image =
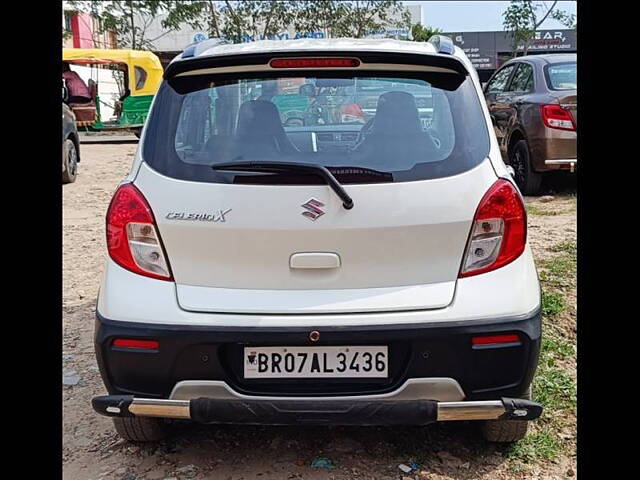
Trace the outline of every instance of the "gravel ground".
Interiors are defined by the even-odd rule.
[[[95,414],[90,405],[91,396],[105,393],[95,361],[92,342],[96,298],[105,254],[104,217],[109,200],[119,181],[129,170],[137,145],[82,145],[82,158],[76,183],[63,186],[64,225],[63,302],[63,377],[69,385],[63,385],[63,470],[65,479],[218,479],[229,480],[252,479],[432,479],[531,479],[548,480],[575,477],[575,455],[566,451],[553,460],[537,460],[515,471],[512,467],[513,460],[506,447],[484,444],[474,426],[464,423],[437,424],[428,428],[327,427],[179,426],[173,438],[153,446],[138,446],[125,443],[115,433],[110,419]],[[527,206],[534,204],[554,214],[530,215],[530,239],[536,258],[548,256],[549,246],[576,237],[575,196],[560,194],[547,204],[537,199],[527,199]],[[569,312],[560,319],[565,324],[568,338],[575,337],[575,288],[568,295]],[[330,471],[311,468],[310,463],[315,457],[329,457],[338,468]],[[422,465],[421,469],[405,477],[397,465],[413,461]],[[567,434],[572,443],[575,439],[575,418],[571,417]],[[575,374],[575,364],[568,368]]]

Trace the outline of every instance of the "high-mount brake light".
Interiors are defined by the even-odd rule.
[[[141,192],[132,183],[127,183],[120,186],[116,191],[108,208],[106,226],[108,252],[111,258],[122,267],[135,273],[160,280],[173,280],[157,229],[152,211]]]
[[[570,111],[557,104],[546,104],[540,106],[543,122],[547,127],[557,129],[575,131],[575,125]]]
[[[526,242],[526,211],[520,195],[514,186],[508,180],[498,179],[489,189],[481,200],[475,215],[470,236],[459,276],[466,277],[495,270],[511,262],[520,256],[524,250]]]
[[[269,61],[269,66],[272,68],[297,68],[301,69],[308,68],[354,68],[360,66],[360,60],[356,58],[330,57],[324,57],[322,58],[275,58]]]

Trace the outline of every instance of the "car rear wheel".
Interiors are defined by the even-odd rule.
[[[62,174],[62,183],[70,183],[75,182],[77,174],[77,159],[78,159],[76,147],[74,142],[70,139],[66,139],[64,144],[65,160],[65,169]]]
[[[481,432],[485,440],[489,442],[506,443],[515,442],[523,439],[527,433],[529,422],[521,420],[489,420],[481,422]],[[532,400],[532,388],[530,385],[528,389],[521,398],[528,400]]]
[[[124,439],[131,442],[153,442],[161,440],[167,436],[168,432],[168,426],[165,420],[159,418],[137,417],[113,417],[114,426],[118,434]]]
[[[539,193],[542,179],[542,174],[534,171],[531,165],[530,156],[528,146],[526,140],[519,140],[510,151],[510,164],[513,168],[515,173],[515,181],[523,195],[534,195]]]

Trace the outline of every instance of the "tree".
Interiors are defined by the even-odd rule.
[[[425,42],[429,40],[432,36],[443,32],[440,29],[428,26],[423,26],[420,24],[414,24],[411,30],[413,41]]]
[[[169,13],[162,23],[164,27],[173,27],[185,23],[193,28],[206,29],[210,37],[225,37],[235,42],[241,42],[250,39],[270,38],[287,28],[289,24],[293,23],[297,12],[299,2],[283,0],[260,1],[254,0],[246,1],[226,1],[199,0],[195,1],[172,1],[169,9]]]
[[[505,30],[509,32],[513,42],[513,54],[516,55],[519,45],[523,45],[523,54],[526,55],[537,30],[548,18],[553,18],[569,28],[575,28],[576,16],[560,10],[556,10],[557,0],[548,8],[544,2],[534,2],[530,0],[512,0],[510,5],[503,14],[503,26]]]
[[[147,29],[158,13],[167,12],[174,2],[158,0],[114,0],[110,1],[92,0],[71,0],[65,3],[66,9],[76,12],[88,13],[96,20],[99,27],[94,33],[101,34],[108,31],[113,32],[117,35],[119,46],[135,49],[153,49],[153,39],[147,38]],[[180,25],[169,25],[165,27],[171,30],[178,29]]]
[[[328,37],[340,36],[361,38],[370,33],[393,27],[397,28],[410,27],[410,16],[408,10],[397,0],[346,1],[342,0],[320,0],[312,1],[290,0],[265,0],[223,1],[200,0],[196,1],[174,1],[163,25],[171,26],[181,22],[189,24],[193,28],[207,28],[210,36],[225,37],[234,42],[273,37],[291,26],[303,36],[321,31]]]
[[[343,9],[334,20],[336,23],[334,30],[337,36],[361,38],[370,33],[379,31],[390,27],[395,28],[411,28],[409,11],[398,1],[394,0],[370,0],[368,1],[352,1],[342,2]]]

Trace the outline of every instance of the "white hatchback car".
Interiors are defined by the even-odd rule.
[[[539,417],[543,407],[531,401],[531,385],[540,349],[541,325],[539,282],[527,238],[526,213],[521,196],[501,158],[478,78],[469,60],[447,37],[435,36],[429,43],[352,39],[268,41],[234,45],[196,44],[174,59],[155,98],[130,174],[116,190],[107,213],[107,260],[98,300],[95,346],[102,377],[109,394],[92,399],[95,411],[113,417],[117,431],[132,442],[161,439],[169,419],[189,419],[205,423],[394,425],[453,420],[479,420],[488,441],[514,441],[526,435],[527,421]]]

